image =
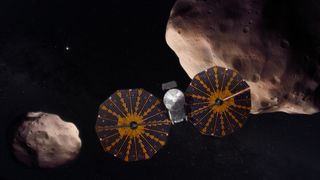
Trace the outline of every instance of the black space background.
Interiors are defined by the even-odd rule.
[[[174,0],[121,1],[117,0],[93,1],[31,0],[1,0],[0,5],[0,144],[0,179],[146,179],[303,179],[319,179],[320,171],[320,124],[319,115],[290,115],[282,113],[275,113],[251,116],[243,129],[234,134],[222,139],[201,136],[189,123],[182,123],[174,126],[171,130],[167,145],[156,154],[151,160],[131,163],[125,163],[103,152],[95,133],[94,128],[99,104],[117,89],[142,87],[157,96],[162,98],[161,83],[173,80],[178,81],[180,89],[185,89],[190,80],[180,65],[175,54],[167,45],[165,41],[166,25]],[[44,111],[58,114],[64,119],[75,123],[79,129],[83,145],[77,160],[67,165],[54,169],[40,169],[27,167],[15,160],[11,153],[10,144],[11,129],[20,115],[29,111]],[[66,52],[66,46],[71,48]]]

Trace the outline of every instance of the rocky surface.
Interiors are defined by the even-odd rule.
[[[67,163],[74,159],[78,154],[80,150],[81,146],[81,141],[79,137],[79,132],[76,126],[72,123],[63,121],[58,115],[41,112],[32,112],[27,114],[23,123],[19,127],[17,131],[13,140],[13,147],[14,153],[18,160],[23,162],[28,165],[36,166],[46,168],[51,168],[59,166]]]
[[[166,31],[166,40],[168,44],[176,53],[182,66],[191,78],[197,73],[215,65],[237,70],[249,84],[251,88],[253,113],[281,111],[289,113],[302,113],[311,114],[319,111],[319,100],[320,64],[320,32],[319,18],[320,2],[309,0],[304,1],[274,0],[177,0],[171,12]]]

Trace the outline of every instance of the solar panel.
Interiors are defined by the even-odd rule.
[[[232,133],[243,126],[251,109],[251,103],[250,90],[248,85],[236,71],[220,67],[215,66],[199,73],[193,79],[185,92],[186,98],[186,108],[188,120],[203,134],[206,135],[221,137]]]
[[[150,93],[142,89],[131,89],[129,90],[119,90],[114,93],[105,101],[100,106],[98,116],[96,123],[96,132],[104,150],[125,161],[135,161],[148,159],[152,157],[166,142],[172,122],[168,118],[167,110],[161,101]]]

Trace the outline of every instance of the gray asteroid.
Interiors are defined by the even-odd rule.
[[[80,150],[81,146],[81,141],[79,137],[79,132],[76,126],[72,123],[63,121],[58,115],[41,112],[32,112],[28,113],[23,122],[18,128],[13,140],[13,147],[14,153],[18,160],[22,161],[26,164],[46,168],[51,168],[59,166],[67,163],[76,158]]]
[[[171,12],[167,26],[166,37],[167,44],[176,52],[182,66],[191,78],[197,73],[215,65],[237,70],[249,84],[251,88],[252,106],[252,113],[258,113],[280,111],[290,113],[298,113],[311,114],[319,111],[320,79],[320,25],[319,21],[320,1],[274,0],[177,0]]]

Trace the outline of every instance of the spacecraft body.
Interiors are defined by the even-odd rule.
[[[185,111],[185,99],[184,94],[181,90],[177,89],[176,90],[176,86],[173,87],[169,87],[169,89],[165,94],[163,98],[163,102],[168,111],[169,116],[173,124],[178,123],[179,123],[185,120],[186,116]],[[174,84],[176,85],[176,83],[171,83]]]

